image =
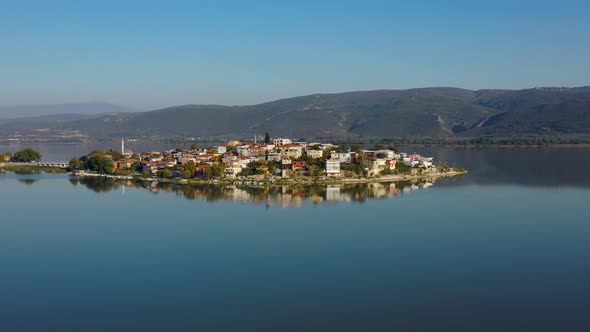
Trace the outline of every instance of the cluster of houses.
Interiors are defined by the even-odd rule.
[[[166,151],[155,151],[143,153],[139,158],[142,171],[155,176],[159,170],[167,169],[171,171],[172,176],[178,176],[182,171],[184,165],[193,162],[196,166],[196,175],[205,174],[207,168],[221,166],[226,177],[236,177],[245,169],[256,163],[258,174],[273,171],[275,175],[285,177],[295,173],[306,174],[309,170],[309,160],[318,160],[323,167],[323,175],[330,177],[341,177],[343,165],[358,163],[361,158],[364,162],[364,172],[366,176],[372,176],[380,174],[385,170],[395,170],[399,162],[411,167],[428,169],[433,167],[432,158],[425,157],[415,154],[396,153],[391,149],[375,150],[345,151],[332,144],[326,143],[317,143],[295,142],[287,138],[278,138],[266,143],[231,141],[223,146],[217,146],[207,149],[181,149]],[[128,158],[115,164],[115,168],[129,168],[137,159]],[[276,165],[271,169],[270,164]]]

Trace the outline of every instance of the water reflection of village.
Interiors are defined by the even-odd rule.
[[[250,204],[262,204],[275,207],[297,207],[306,202],[313,204],[319,204],[331,202],[358,202],[362,203],[368,200],[391,198],[416,190],[430,187],[435,183],[431,181],[424,181],[385,183],[364,183],[331,185],[273,186],[259,187],[247,186],[202,184],[198,185],[187,185],[171,183],[159,183],[128,180],[122,180],[100,177],[82,177],[78,178],[71,178],[70,182],[75,186],[82,185],[96,192],[108,192],[122,188],[129,187],[146,189],[153,193],[168,192],[190,199],[199,199],[209,202],[225,200],[232,200]]]

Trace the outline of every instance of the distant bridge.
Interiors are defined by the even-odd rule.
[[[21,166],[42,167],[63,168],[68,168],[68,163],[50,163],[44,162],[32,163],[12,162],[7,162],[5,163],[0,163],[0,167],[5,166]]]
[[[45,167],[63,168],[68,168],[69,164],[70,163],[37,163],[38,166]]]

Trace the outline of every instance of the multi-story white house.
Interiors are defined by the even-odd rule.
[[[271,152],[266,155],[266,159],[270,161],[272,160],[275,161],[280,161],[281,159],[281,154],[276,152]]]
[[[282,159],[286,158],[297,159],[301,157],[303,152],[303,148],[301,145],[295,144],[288,144],[280,147],[281,149],[281,155]]]
[[[307,149],[305,151],[308,156],[312,158],[321,158],[323,155],[323,150]]]
[[[340,176],[340,161],[332,159],[327,159],[329,160],[326,160],[325,172],[327,176]]]
[[[225,154],[222,158],[222,162],[227,165],[234,161],[237,161],[239,159],[238,157],[231,154]]]
[[[332,151],[330,157],[331,160],[335,160],[340,162],[341,163],[350,163],[352,162],[355,155],[353,152],[337,153],[339,152]]]
[[[237,174],[241,172],[242,168],[240,167],[228,167],[224,169],[224,174],[229,177],[235,177]]]
[[[246,168],[248,165],[249,164],[254,161],[257,161],[257,158],[253,157],[250,157],[246,158],[242,157],[241,159],[240,157],[240,165],[242,168]]]
[[[214,151],[217,153],[222,154],[227,152],[227,150],[226,146],[218,146],[214,148]]]
[[[285,138],[275,138],[277,139],[273,139],[273,144],[276,146],[280,146],[284,145],[291,144],[293,143],[291,139]]]
[[[240,156],[250,156],[250,146],[248,145],[239,145],[241,146],[237,146],[237,151]]]

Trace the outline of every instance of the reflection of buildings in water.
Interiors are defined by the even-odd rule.
[[[156,182],[151,182],[149,186],[148,185],[148,190],[151,192],[158,192],[158,183]]]
[[[372,197],[376,198],[380,198],[386,196],[387,194],[387,192],[384,185],[380,183],[371,183],[369,186],[370,193]]]
[[[311,202],[315,204],[319,204],[324,202],[324,197],[322,196],[317,195],[313,195],[309,197],[308,198]]]
[[[425,189],[428,188],[432,187],[435,184],[432,182],[427,182],[423,183],[421,187]]]
[[[306,201],[313,204],[321,204],[327,202],[347,202],[354,201],[362,203],[371,199],[390,198],[419,189],[432,187],[434,182],[415,182],[347,184],[316,186],[289,186],[255,187],[232,185],[222,186],[212,185],[185,185],[153,182],[149,183],[126,180],[116,182],[110,181],[109,190],[113,190],[120,185],[147,189],[152,193],[165,192],[171,192],[189,199],[202,199],[207,201],[232,200],[247,203],[254,203],[263,204],[268,207],[272,206],[285,208],[302,206]],[[106,187],[103,181],[85,181],[85,185],[91,187],[102,185]],[[100,187],[103,191],[107,188]]]
[[[341,195],[340,186],[336,185],[328,185],[326,188],[326,201],[338,201],[343,200]]]
[[[398,194],[398,192],[397,187],[395,183],[390,183],[388,186],[388,191],[391,196],[394,196]]]

